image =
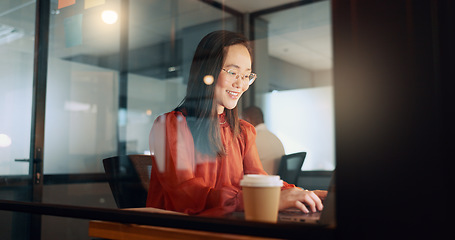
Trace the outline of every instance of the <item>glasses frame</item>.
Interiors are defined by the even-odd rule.
[[[231,77],[236,80],[240,78],[243,80],[248,79],[248,85],[252,85],[257,78],[257,74],[252,72],[247,75],[243,75],[239,73],[231,72],[233,71],[232,69],[228,69],[222,68],[222,70],[226,72]]]

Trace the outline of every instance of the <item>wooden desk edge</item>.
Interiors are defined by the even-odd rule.
[[[194,240],[199,239],[208,240],[206,239],[223,240],[241,239],[248,240],[271,240],[277,238],[269,238],[249,236],[239,235],[233,234],[217,233],[193,230],[182,229],[161,227],[144,225],[118,223],[114,222],[100,221],[93,220],[89,222],[89,237],[96,237],[108,239],[123,240],[144,240],[155,239],[164,240],[177,239]]]

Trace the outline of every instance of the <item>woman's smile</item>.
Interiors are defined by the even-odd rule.
[[[240,96],[241,95],[240,92],[236,92],[228,90],[226,90],[226,91],[230,97],[234,99],[238,99]]]

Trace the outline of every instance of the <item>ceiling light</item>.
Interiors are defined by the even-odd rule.
[[[101,17],[104,23],[105,22],[107,24],[112,24],[116,23],[118,19],[118,14],[114,11],[110,10],[106,10],[102,12]]]
[[[0,147],[9,147],[11,145],[12,141],[10,137],[8,135],[4,134],[0,134]]]

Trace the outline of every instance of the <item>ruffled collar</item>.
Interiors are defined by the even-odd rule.
[[[225,112],[221,113],[223,114],[218,114],[218,118],[220,126],[223,126],[227,125],[226,116]]]

